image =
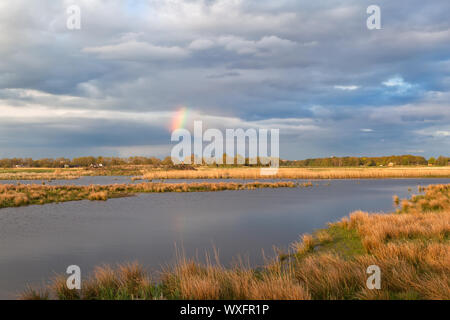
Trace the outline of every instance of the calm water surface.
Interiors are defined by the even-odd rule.
[[[63,273],[70,264],[79,265],[84,276],[96,265],[137,260],[153,270],[175,261],[175,243],[184,249],[186,255],[203,257],[206,250],[212,251],[213,246],[217,248],[222,262],[226,264],[239,255],[248,259],[253,266],[262,263],[262,250],[269,256],[273,255],[273,246],[285,248],[302,234],[325,226],[326,222],[335,221],[357,209],[375,212],[392,210],[392,198],[394,194],[404,197],[417,192],[417,186],[438,183],[449,183],[450,179],[388,179],[384,180],[350,180],[314,181],[318,185],[311,188],[281,189],[271,189],[194,193],[141,194],[134,197],[113,199],[103,202],[82,201],[15,208],[0,209],[0,298],[12,298],[28,284],[40,285],[55,273]],[[85,177],[98,181],[107,177]]]

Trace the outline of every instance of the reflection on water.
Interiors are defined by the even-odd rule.
[[[141,194],[134,197],[113,199],[103,202],[83,201],[4,209],[0,209],[0,298],[10,298],[25,287],[26,283],[40,284],[56,272],[63,273],[68,265],[74,264],[79,265],[85,275],[96,265],[103,263],[112,263],[137,260],[152,268],[158,269],[174,260],[174,244],[184,248],[186,255],[203,257],[205,250],[211,250],[215,246],[218,250],[222,262],[227,263],[239,254],[248,258],[252,266],[262,262],[262,250],[268,255],[272,255],[274,245],[284,249],[301,234],[325,226],[326,222],[337,220],[354,210],[383,211],[392,211],[392,197],[395,193],[404,198],[411,192],[417,193],[417,185],[425,185],[433,183],[449,183],[450,179],[391,179],[386,180],[347,180],[315,181],[319,186],[308,188],[188,193]],[[89,177],[97,180],[110,177]]]

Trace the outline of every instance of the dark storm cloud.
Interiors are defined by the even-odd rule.
[[[4,155],[36,151],[31,146],[40,145],[53,155],[59,155],[66,145],[72,145],[74,150],[105,147],[120,150],[126,146],[162,145],[170,144],[166,115],[158,121],[158,113],[174,111],[182,104],[198,115],[220,117],[241,126],[268,120],[281,129],[281,155],[293,158],[334,154],[403,153],[409,150],[423,150],[425,154],[438,153],[450,147],[450,55],[450,1],[440,0],[427,2],[418,0],[402,1],[378,0],[377,4],[381,7],[382,30],[368,30],[366,9],[373,1],[350,0],[306,1],[199,1],[49,1],[18,1],[0,3],[0,110],[3,114],[0,146]],[[66,9],[71,3],[81,7],[81,30],[68,30]],[[139,114],[155,112],[156,122],[147,123],[139,120]],[[286,125],[293,119],[309,121],[309,127]],[[30,110],[41,110],[39,124],[28,117]],[[121,118],[108,117],[107,112],[124,112]],[[105,111],[104,117],[91,117],[89,112]],[[74,110],[87,113],[81,121]],[[66,110],[55,117],[53,110]]]

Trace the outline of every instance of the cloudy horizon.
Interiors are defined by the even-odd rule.
[[[120,1],[83,0],[59,1],[44,0],[36,1],[17,0],[0,2],[0,158],[15,157],[143,156],[170,156],[171,121],[181,107],[187,110],[186,127],[190,128],[194,120],[202,120],[205,128],[280,128],[280,157],[287,159],[338,156],[375,156],[407,154],[430,156],[448,155],[450,142],[450,2],[443,0],[428,2],[413,0],[407,2],[382,0],[372,1],[350,0],[297,1],[291,0],[269,1],[220,0]],[[368,30],[366,8],[373,3],[381,7],[382,30]],[[81,10],[81,29],[67,29],[67,7],[77,5]]]

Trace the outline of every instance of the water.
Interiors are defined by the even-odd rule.
[[[262,263],[262,250],[269,256],[273,256],[273,246],[285,248],[302,234],[325,226],[327,222],[335,221],[355,210],[378,211],[392,211],[392,198],[394,194],[404,197],[417,192],[417,186],[438,183],[449,183],[450,179],[387,179],[383,180],[348,180],[314,181],[320,185],[309,188],[281,189],[261,189],[257,190],[190,193],[141,194],[134,197],[111,199],[105,202],[82,201],[15,208],[0,209],[0,298],[13,298],[29,284],[40,285],[56,273],[64,273],[68,265],[80,265],[83,276],[90,272],[95,265],[138,260],[150,269],[157,269],[173,262],[175,258],[175,243],[184,249],[186,255],[204,257],[205,249],[211,252],[213,247],[217,247],[222,262],[226,264],[239,254],[255,266]]]

